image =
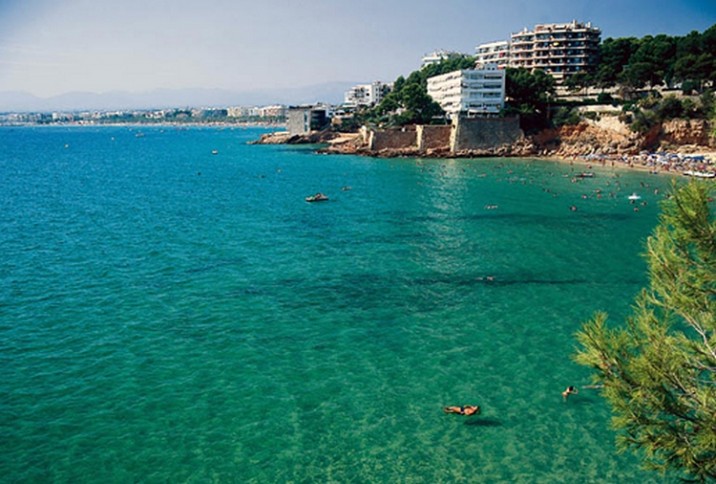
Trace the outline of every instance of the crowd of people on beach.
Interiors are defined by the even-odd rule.
[[[716,158],[709,155],[643,151],[636,155],[616,154],[609,155],[603,154],[591,154],[579,156],[583,161],[598,163],[605,167],[608,163],[612,166],[619,164],[633,168],[644,168],[655,174],[661,172],[672,172],[695,176],[701,174],[705,177],[716,176]]]

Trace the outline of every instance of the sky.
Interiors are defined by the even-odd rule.
[[[510,33],[541,23],[588,21],[602,30],[602,38],[656,34],[683,35],[693,30],[702,31],[716,23],[716,0],[300,0],[0,0],[0,91],[23,91],[43,98],[74,91],[101,93],[113,91],[144,92],[159,89],[212,88],[239,91],[307,86],[335,81],[360,83],[378,80],[389,82],[420,67],[421,56],[440,48],[473,54],[479,43],[509,38]]]

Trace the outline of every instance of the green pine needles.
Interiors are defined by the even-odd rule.
[[[607,328],[605,313],[597,313],[576,336],[581,346],[575,357],[576,361],[595,370],[594,382],[603,385],[602,393],[613,409],[613,425],[619,433],[617,443],[620,449],[641,450],[646,467],[662,471],[672,470],[687,479],[705,481],[716,479],[716,225],[709,208],[711,185],[694,181],[679,188],[674,187],[672,196],[663,203],[660,222],[647,242],[646,258],[649,266],[650,285],[637,296],[632,315],[624,328]]]

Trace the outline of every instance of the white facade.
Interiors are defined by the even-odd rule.
[[[357,85],[348,90],[344,95],[344,105],[349,107],[368,106],[378,105],[382,100],[384,95],[390,91],[392,85],[383,83],[379,81],[376,81],[370,84],[365,84]]]
[[[287,114],[287,107],[283,105],[272,105],[259,108],[259,116],[263,118],[270,117],[285,117]]]
[[[227,108],[227,116],[232,117],[259,117],[263,118],[272,117],[285,117],[287,114],[287,107],[283,105],[268,105],[270,106],[256,107],[236,106]]]
[[[507,67],[509,63],[510,45],[508,41],[497,41],[483,44],[476,47],[476,66],[481,67],[491,64],[496,64],[499,68],[503,68]]]
[[[433,52],[423,56],[421,65],[421,69],[429,65],[440,63],[441,61],[450,59],[455,57],[459,57],[461,54],[457,52],[451,51],[441,50],[437,50]]]
[[[504,108],[505,98],[505,71],[498,68],[496,64],[489,64],[480,69],[460,70],[433,77],[427,79],[427,92],[442,108],[452,118],[458,115],[471,116],[493,114],[497,114]]]
[[[510,62],[510,67],[521,67],[531,70],[540,69],[553,76],[557,82],[561,82],[572,74],[584,70],[588,70],[595,66],[596,62],[601,32],[598,28],[592,27],[591,23],[580,23],[575,20],[569,23],[557,24],[537,24],[533,30],[524,29],[520,32],[511,35]]]

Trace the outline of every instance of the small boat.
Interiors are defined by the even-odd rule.
[[[215,149],[211,151],[211,154],[214,155],[218,155],[219,151],[218,153],[218,150]]]
[[[575,174],[575,178],[592,178],[596,175],[592,172],[583,172],[576,175]]]
[[[305,198],[306,202],[313,202],[328,201],[329,199],[327,196],[319,192],[319,193],[316,194]]]
[[[628,196],[628,199],[631,201],[641,200],[641,196],[640,196],[635,192]]]

